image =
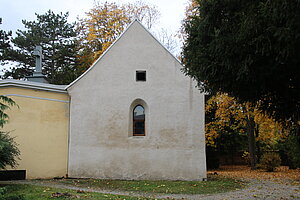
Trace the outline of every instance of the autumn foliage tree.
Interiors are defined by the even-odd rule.
[[[132,4],[130,3],[121,5],[114,3],[107,3],[109,2],[99,3],[100,2],[95,3],[93,8],[87,13],[87,18],[81,19],[78,24],[77,28],[79,35],[79,54],[80,64],[83,72],[90,67],[93,62],[102,55],[105,50],[109,47],[131,22],[135,19],[137,19],[143,23],[149,29],[156,23],[160,14],[155,6],[150,6],[140,1]]]
[[[206,143],[209,150],[214,150],[226,154],[234,153],[240,151],[250,151],[250,163],[253,169],[255,168],[257,160],[264,151],[269,151],[278,148],[278,142],[282,140],[287,135],[283,131],[282,125],[269,117],[262,112],[255,106],[249,103],[239,103],[235,98],[231,97],[224,93],[219,93],[211,97],[206,103]],[[249,136],[249,120],[252,120],[253,131]]]
[[[205,108],[205,126],[206,146],[207,160],[208,168],[218,168],[219,162],[219,157],[222,156],[228,155],[231,161],[237,152],[242,152],[247,150],[247,135],[245,132],[245,126],[243,113],[240,105],[231,97],[225,94],[217,94],[219,95],[212,96],[207,100]]]

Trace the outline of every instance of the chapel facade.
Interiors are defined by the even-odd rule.
[[[140,22],[134,21],[103,55],[82,75],[68,86],[61,86],[27,81],[7,80],[0,81],[0,93],[13,98],[20,108],[13,108],[10,113],[10,123],[4,128],[12,130],[11,134],[17,136],[16,141],[20,144],[21,158],[18,169],[26,170],[27,178],[49,178],[57,176],[65,176],[79,178],[122,179],[177,180],[202,180],[206,178],[205,140],[204,133],[204,94],[197,89],[194,81],[182,73],[182,64],[165,48],[156,39]],[[38,171],[34,166],[37,162],[40,167]]]

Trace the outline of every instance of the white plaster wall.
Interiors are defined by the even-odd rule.
[[[130,27],[108,52],[100,59],[90,71],[68,89],[71,99],[69,161],[68,172],[70,177],[87,177],[117,179],[159,179],[182,180],[201,180],[206,177],[205,145],[204,132],[204,95],[200,93],[193,82],[180,71],[181,66],[138,22],[134,22]],[[130,130],[131,103],[137,99],[141,99],[147,103],[147,110],[146,123],[147,129],[146,136],[133,137]],[[147,70],[147,82],[135,82],[135,76],[136,70]]]

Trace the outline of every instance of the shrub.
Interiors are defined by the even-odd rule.
[[[280,156],[276,153],[272,152],[268,152],[268,153],[263,154],[260,160],[260,162],[259,167],[263,169],[264,169],[269,172],[273,172],[275,169],[275,168],[280,166],[281,162]]]
[[[6,193],[7,189],[6,187],[0,187],[0,198],[1,200],[1,195],[4,195]]]
[[[290,167],[288,168],[293,169],[300,168],[300,136],[297,132],[297,127],[292,127],[288,136],[284,142],[280,143],[280,148],[284,153],[287,157],[287,162],[286,164]]]
[[[13,140],[15,139],[8,134],[10,133],[2,132],[0,129],[0,169],[6,169],[4,168],[8,165],[12,167],[16,167],[17,165],[17,160],[19,160],[20,151],[19,150],[17,147],[19,145]]]

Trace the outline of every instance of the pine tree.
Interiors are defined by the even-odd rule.
[[[9,50],[9,55],[6,55],[5,60],[14,61],[18,63],[17,66],[6,71],[3,78],[12,77],[16,79],[20,79],[31,75],[34,69],[35,63],[33,52],[34,48],[38,45],[42,46],[44,58],[43,61],[43,74],[45,74],[49,83],[58,84],[67,84],[74,80],[79,74],[77,73],[76,44],[77,46],[76,37],[75,24],[67,23],[68,13],[55,14],[50,10],[43,15],[36,14],[37,20],[35,21],[30,21],[22,20],[26,30],[17,30],[17,36],[11,40],[14,47]]]
[[[12,32],[11,31],[7,32],[3,30],[0,30],[0,60],[1,64],[4,64],[5,58],[7,58],[7,52],[10,47],[11,47],[10,42],[10,38],[12,34]],[[2,24],[2,18],[0,18],[0,24]]]

